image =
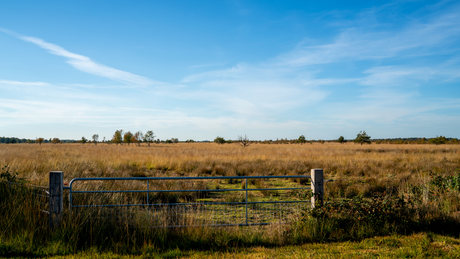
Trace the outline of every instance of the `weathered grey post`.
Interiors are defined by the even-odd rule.
[[[51,171],[49,174],[49,225],[51,229],[57,228],[60,224],[62,216],[63,208],[63,171]]]
[[[323,174],[323,169],[311,169],[311,189],[313,194],[311,198],[311,208],[315,208],[316,204],[318,206],[322,206],[323,204],[324,191]]]

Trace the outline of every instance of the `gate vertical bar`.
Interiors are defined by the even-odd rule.
[[[248,225],[248,180],[247,178],[245,182],[246,196],[246,225]]]
[[[68,188],[69,192],[69,212],[71,215],[72,207],[72,184],[70,184]]]
[[[147,208],[149,208],[149,180],[147,180]]]
[[[59,226],[62,218],[63,206],[63,171],[51,171],[49,174],[49,227],[54,230]]]
[[[323,174],[323,169],[311,169],[311,189],[313,194],[311,198],[311,207],[312,209],[316,207],[317,206],[322,206],[323,204],[324,191]]]

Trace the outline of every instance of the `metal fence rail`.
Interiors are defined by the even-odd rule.
[[[74,178],[65,189],[69,190],[69,209],[72,213],[89,212],[95,217],[109,218],[121,221],[137,227],[173,227],[196,226],[238,226],[260,225],[278,223],[286,223],[295,216],[310,203],[311,190],[310,186],[311,176],[305,175],[298,175],[294,176],[229,176],[207,177],[136,177],[122,178],[118,177],[106,178]],[[206,180],[213,182],[225,180],[238,183],[240,188],[210,188],[205,184],[191,184]],[[127,190],[116,190],[103,188],[104,184],[108,186],[112,183],[122,181],[135,181],[138,188]],[[185,195],[205,196],[205,198],[196,197],[190,202],[167,201],[160,202],[155,198],[181,194]],[[187,189],[159,188],[159,182],[165,182],[179,184],[184,180],[193,187],[198,186],[202,187]],[[309,185],[294,184],[290,187],[281,187],[271,186],[282,180],[294,178],[301,179]],[[235,193],[237,200],[229,201],[225,198]],[[91,182],[99,184],[99,189],[92,189]],[[264,181],[256,187],[250,181]],[[300,193],[299,197],[293,196],[293,192]],[[208,198],[212,196],[217,197],[213,200]],[[84,186],[78,188],[78,182]],[[291,194],[283,196],[282,192]],[[130,197],[124,198],[123,194]],[[144,183],[139,185],[138,181]],[[270,194],[275,194],[272,198]]]

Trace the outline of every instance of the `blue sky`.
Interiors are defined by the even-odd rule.
[[[246,134],[252,139],[298,138],[302,133],[308,139],[335,139],[342,135],[350,140],[362,129],[374,138],[460,136],[460,3],[456,1],[177,1],[83,1],[1,1],[0,6],[0,135],[33,139],[37,137],[69,139],[89,138],[94,134],[110,139],[115,130],[144,131],[153,130],[159,139],[180,138],[178,139],[212,140],[218,135],[230,140]]]

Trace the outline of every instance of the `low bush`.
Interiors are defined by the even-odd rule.
[[[406,227],[411,224],[416,212],[414,205],[410,200],[404,200],[403,198],[382,194],[376,194],[374,197],[366,199],[361,197],[356,197],[349,200],[336,200],[326,204],[321,207],[317,207],[311,210],[307,210],[307,214],[315,218],[330,218],[345,219],[350,222],[365,222],[371,224],[376,231],[386,225],[392,225],[395,227]]]
[[[436,187],[439,191],[443,192],[456,191],[460,191],[460,171],[458,170],[457,169],[456,175],[444,175],[437,173],[430,173],[431,179],[429,183],[433,186]]]
[[[310,241],[319,242],[317,241],[356,240],[373,236],[384,235],[396,233],[406,234],[418,229],[418,222],[417,211],[411,201],[398,197],[383,194],[376,195],[371,198],[356,197],[352,199],[347,199],[335,200],[313,209],[305,209],[300,219],[296,221],[286,233],[295,243]]]

